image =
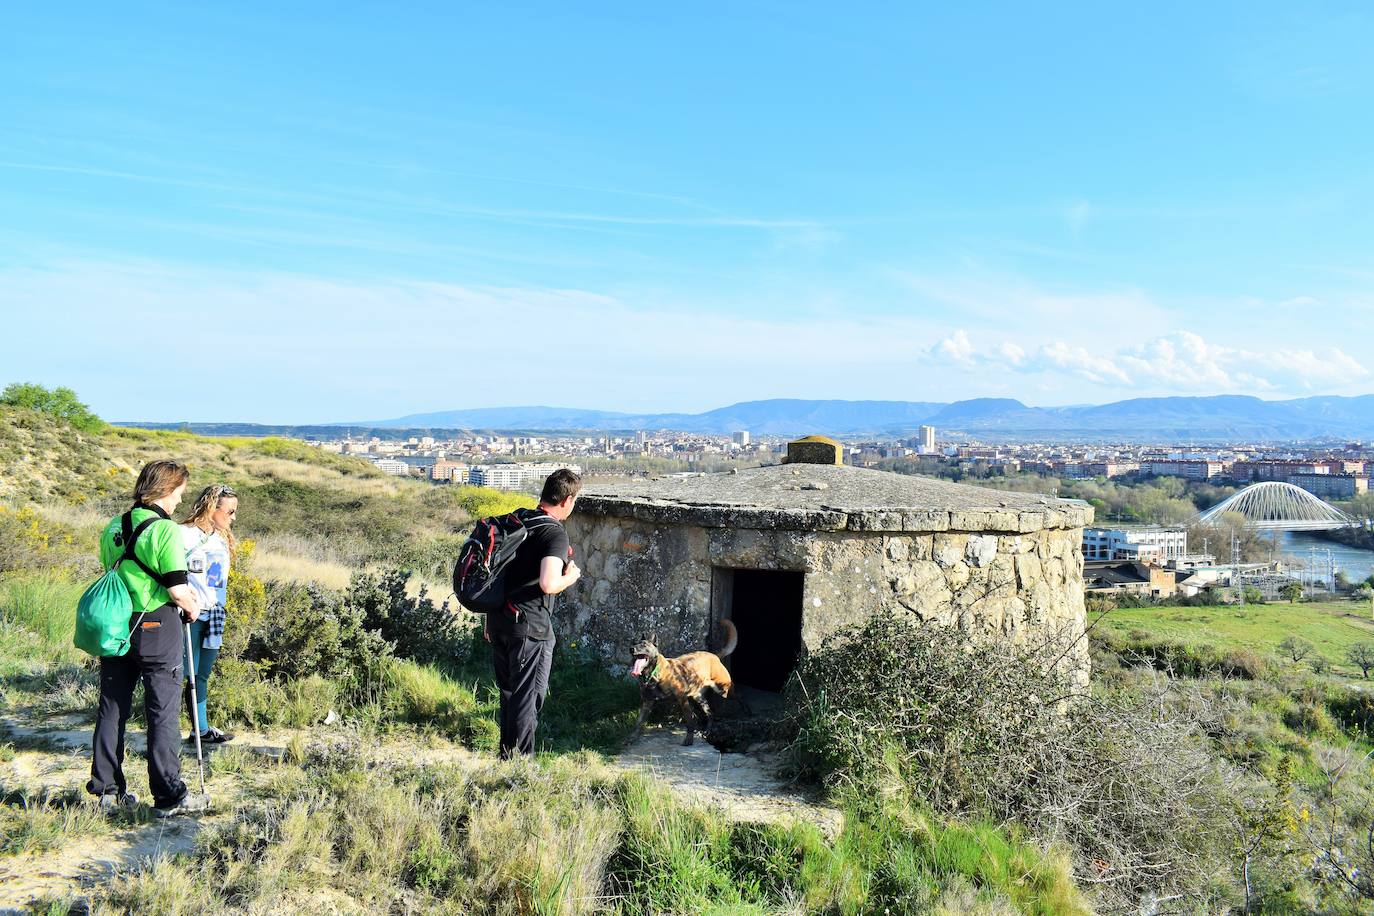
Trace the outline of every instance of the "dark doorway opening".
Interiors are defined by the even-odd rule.
[[[738,646],[727,662],[734,681],[744,686],[766,691],[781,691],[797,663],[801,645],[803,582],[804,572],[734,569],[721,571],[730,574],[726,602],[729,611],[721,615],[731,617],[738,631]]]

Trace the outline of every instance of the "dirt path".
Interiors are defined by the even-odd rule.
[[[267,733],[238,730],[233,744],[207,750],[212,811],[198,818],[176,817],[164,821],[148,818],[129,826],[112,825],[111,831],[88,839],[69,838],[47,852],[0,857],[0,914],[21,913],[35,900],[78,894],[83,888],[139,866],[156,857],[193,851],[198,833],[210,826],[233,821],[236,807],[254,797],[253,775],[215,767],[216,755],[247,752],[281,760],[294,740],[303,739],[312,745],[356,742],[343,727],[320,726],[307,730],[286,730]],[[703,740],[690,748],[681,746],[681,734],[663,728],[649,731],[611,763],[619,768],[647,773],[665,782],[676,797],[688,803],[713,807],[732,819],[771,822],[806,820],[833,837],[843,825],[840,812],[793,792],[773,772],[773,759],[761,754],[721,753]],[[84,791],[90,760],[91,720],[81,716],[35,717],[12,713],[0,716],[0,740],[15,746],[13,758],[0,764],[0,786],[35,797],[50,791]],[[401,738],[372,745],[366,753],[380,761],[471,767],[490,765],[491,759],[441,739],[423,741]],[[129,730],[127,770],[133,788],[147,801],[143,732]],[[194,750],[183,750],[183,775],[195,790],[197,777]]]
[[[86,839],[67,839],[47,852],[0,857],[0,914],[21,913],[35,900],[67,895],[162,855],[171,856],[193,850],[198,833],[208,825],[230,821],[246,787],[236,773],[215,775],[208,786],[215,807],[201,818],[178,817],[162,820],[152,818]],[[83,790],[90,766],[91,719],[80,716],[55,716],[40,718],[11,714],[0,717],[0,738],[16,747],[13,759],[0,765],[0,780],[7,791],[22,790],[31,797],[43,795],[46,790]],[[147,747],[144,733],[131,729],[127,737],[126,769],[133,789],[145,781],[142,755]],[[235,745],[272,756],[281,756],[291,734],[270,735],[241,732]],[[183,775],[195,791],[198,779],[193,751],[183,758]],[[206,756],[212,773],[215,749]],[[146,790],[139,795],[147,802]]]
[[[776,774],[777,758],[769,753],[722,753],[700,737],[691,747],[683,746],[681,730],[650,729],[614,761],[619,767],[649,774],[666,783],[680,800],[718,809],[734,820],[777,823],[804,821],[812,823],[830,838],[839,834],[843,824],[842,814],[838,809],[822,804],[795,790]]]

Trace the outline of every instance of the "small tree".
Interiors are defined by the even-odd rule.
[[[1312,653],[1316,649],[1312,643],[1300,637],[1290,635],[1280,642],[1277,647],[1279,651],[1289,656],[1294,662],[1298,662]]]
[[[1280,589],[1281,596],[1294,603],[1302,597],[1303,589],[1300,582],[1294,581],[1286,584]]]
[[[1349,646],[1347,650],[1347,659],[1354,665],[1360,668],[1363,677],[1367,679],[1371,670],[1374,669],[1374,643],[1361,642]]]
[[[11,383],[0,394],[0,405],[34,410],[58,418],[83,431],[98,432],[104,425],[103,421],[79,400],[75,392],[71,388],[61,387],[50,390],[40,385],[29,383]]]

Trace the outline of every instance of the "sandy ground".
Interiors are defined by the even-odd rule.
[[[775,772],[776,758],[768,753],[722,753],[700,738],[690,747],[682,746],[683,732],[664,728],[649,730],[614,761],[618,766],[649,774],[669,784],[678,800],[719,809],[734,820],[779,823],[802,820],[812,822],[829,837],[835,837],[842,827],[842,814],[837,809],[817,802],[787,785]]]
[[[86,840],[71,840],[46,853],[0,857],[0,914],[21,913],[33,900],[75,893],[85,886],[108,879],[114,873],[138,867],[159,856],[190,852],[203,826],[230,818],[244,786],[231,774],[211,778],[208,789],[215,805],[209,813],[198,818],[177,817],[129,826]],[[39,721],[11,715],[0,717],[0,738],[17,746],[13,760],[0,765],[0,777],[7,790],[22,789],[38,795],[46,788],[83,790],[90,769],[91,720],[78,716],[55,716]],[[282,754],[290,733],[271,737],[258,733],[239,733],[241,745],[272,755]],[[126,758],[126,770],[134,790],[147,784],[142,756]],[[183,755],[183,776],[194,791],[199,788],[194,749]],[[132,730],[127,735],[127,752],[141,756],[146,746],[144,733]],[[206,755],[213,775],[214,749]],[[146,788],[139,796],[148,802]]]
[[[215,773],[215,748],[207,750],[212,811],[199,817],[180,817],[115,828],[113,832],[86,840],[73,839],[45,853],[0,857],[0,914],[21,913],[35,900],[74,894],[117,873],[143,866],[154,857],[191,852],[203,827],[232,819],[236,805],[252,796],[252,783],[234,773]],[[681,731],[652,729],[611,762],[616,766],[645,773],[665,782],[681,801],[713,808],[736,820],[770,822],[811,821],[829,836],[837,834],[842,824],[840,811],[813,801],[789,788],[773,771],[774,760],[765,754],[722,753],[700,738],[693,747],[683,747]],[[11,714],[0,717],[0,739],[16,747],[13,759],[0,765],[0,781],[8,791],[83,790],[89,771],[90,720],[80,716],[56,716],[40,719]],[[422,743],[398,738],[372,748],[377,757],[426,765],[478,766],[491,760],[440,739]],[[238,730],[233,746],[280,759],[297,735],[312,743],[348,740],[344,732],[328,725],[308,730],[261,733]],[[132,787],[147,802],[144,762],[140,755],[125,761]],[[183,775],[195,791],[197,783],[194,749],[183,748]],[[127,738],[130,753],[143,754],[144,733],[131,730]]]

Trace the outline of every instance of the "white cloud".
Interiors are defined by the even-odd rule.
[[[930,348],[926,358],[948,365],[985,372],[1000,366],[1022,373],[1065,376],[1119,389],[1200,394],[1280,392],[1292,393],[1313,392],[1342,387],[1371,375],[1367,368],[1340,348],[1250,350],[1212,344],[1194,332],[1184,331],[1155,337],[1136,345],[1104,351],[1061,339],[1040,344],[1028,353],[1019,343],[1005,341],[983,348],[975,346],[966,330],[960,329]]]
[[[1359,359],[1339,349],[1292,344],[1270,349],[1218,345],[1191,331],[1155,335],[1137,343],[1113,344],[1132,328],[1159,323],[1138,318],[1137,295],[1049,297],[1031,291],[990,316],[950,307],[937,314],[855,315],[837,308],[764,316],[676,302],[664,305],[629,291],[615,296],[579,289],[480,286],[384,279],[350,280],[281,273],[243,273],[153,262],[68,261],[0,270],[0,308],[7,320],[7,335],[0,339],[0,379],[72,385],[101,413],[114,419],[321,421],[376,418],[423,410],[524,403],[644,410],[699,410],[752,398],[791,397],[951,400],[980,396],[1015,396],[1032,403],[1078,403],[1173,392],[1194,394],[1347,392],[1370,374]],[[131,346],[143,357],[112,383],[108,361]],[[204,368],[218,380],[212,385],[165,384]],[[1126,314],[1134,320],[1103,324],[1103,316]]]
[[[1112,358],[1096,354],[1081,346],[1073,346],[1061,340],[1037,348],[1034,358],[1016,367],[1022,371],[1032,372],[1059,370],[1094,383],[1130,385],[1131,379]]]
[[[961,329],[956,331],[952,336],[939,342],[934,349],[936,355],[945,360],[967,368],[972,368],[976,363],[975,356],[971,342],[966,332]]]

